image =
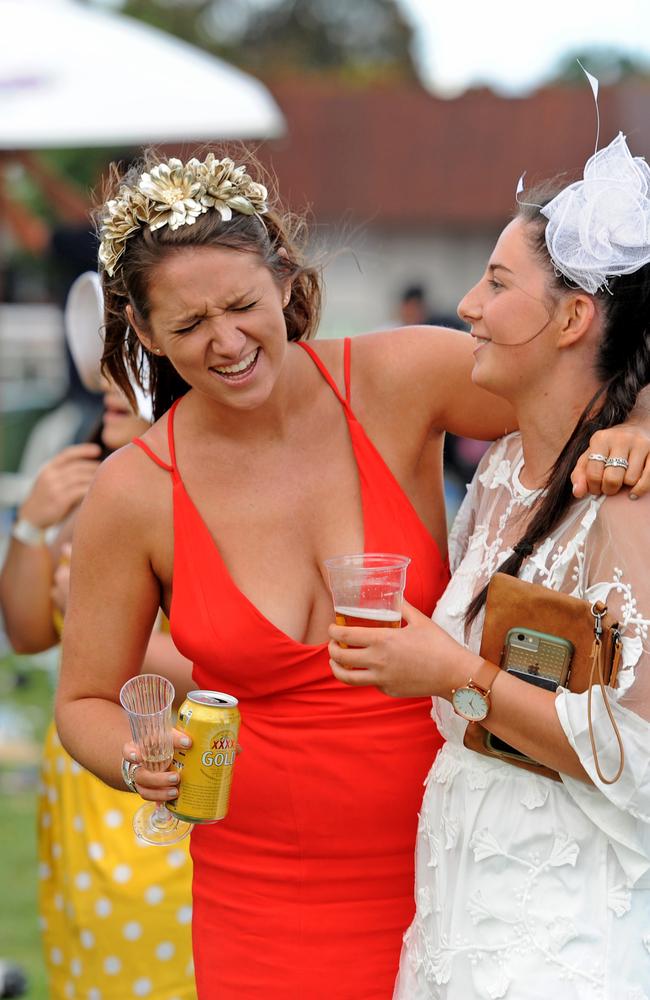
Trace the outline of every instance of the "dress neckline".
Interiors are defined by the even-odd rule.
[[[541,492],[541,488],[529,488],[524,485],[521,480],[521,474],[524,464],[524,458],[523,453],[512,470],[512,483],[515,494],[523,500],[528,500],[534,498]]]
[[[298,648],[314,651],[323,649],[328,645],[327,641],[314,644],[305,643],[291,636],[264,614],[243,591],[235,581],[224,559],[217,542],[210,531],[201,513],[187,491],[181,477],[177,474],[176,487],[182,491],[183,495],[205,533],[211,548],[221,567],[228,584],[263,624],[280,637]],[[173,595],[170,610],[170,625],[173,633],[174,606]]]
[[[327,647],[329,641],[313,644],[305,643],[293,637],[277,625],[256,606],[235,581],[223,557],[217,541],[212,534],[203,516],[189,494],[178,469],[174,435],[174,418],[182,397],[174,402],[168,413],[168,443],[174,482],[182,492],[189,506],[200,523],[209,541],[211,548],[217,558],[229,585],[261,622],[278,636],[297,648],[312,652],[321,651]],[[342,396],[330,374],[321,360],[306,344],[299,344],[312,359],[318,370],[330,387],[343,408],[356,471],[359,493],[361,500],[362,534],[362,553],[367,552],[367,539],[363,481],[356,449],[350,426],[351,422],[354,418],[349,403],[349,374],[350,354],[349,339],[345,341],[346,397]],[[172,628],[174,602],[172,593],[169,621]]]
[[[372,551],[368,546],[364,481],[352,429],[354,425],[362,432],[370,448],[382,464],[391,480],[398,490],[405,504],[410,508],[418,523],[430,541],[441,564],[445,564],[437,542],[429,532],[406,493],[355,417],[349,402],[349,376],[350,354],[349,338],[345,340],[346,397],[343,397],[323,362],[307,344],[299,343],[312,360],[342,406],[346,421],[358,480],[361,503],[363,543],[360,552]],[[235,581],[210,530],[201,513],[188,492],[178,469],[174,436],[174,418],[182,397],[174,402],[168,413],[168,437],[172,475],[175,485],[182,493],[206,535],[210,548],[219,562],[228,584],[260,621],[278,637],[299,649],[311,652],[321,651],[327,647],[328,641],[314,644],[304,643],[285,632],[261,611],[242,590]],[[174,604],[172,592],[169,620],[173,634]]]

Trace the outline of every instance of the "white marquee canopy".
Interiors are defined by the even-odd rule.
[[[103,146],[220,139],[263,139],[281,134],[285,125],[280,111],[267,89],[257,80],[209,54],[152,27],[112,11],[95,9],[71,0],[0,0],[0,150]]]

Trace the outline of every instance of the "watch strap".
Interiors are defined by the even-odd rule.
[[[501,671],[500,667],[484,659],[482,659],[480,664],[469,679],[467,683],[467,687],[473,687],[481,692],[487,699],[490,696],[495,679]]]

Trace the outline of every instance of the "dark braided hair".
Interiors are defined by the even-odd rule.
[[[549,474],[547,486],[534,503],[526,530],[513,548],[513,552],[496,571],[517,577],[525,559],[561,522],[573,499],[571,474],[579,458],[588,447],[591,436],[597,431],[624,422],[635,405],[640,390],[650,382],[650,263],[635,272],[609,280],[610,291],[599,291],[595,296],[602,310],[603,332],[596,359],[596,373],[601,386],[582,412],[573,431],[556,460]],[[547,220],[536,205],[521,205],[518,215],[526,224],[526,233],[534,253],[544,265],[548,273],[551,298],[566,294],[571,286],[562,275],[555,272],[546,246],[545,231]],[[526,193],[527,200],[544,206],[560,191],[560,186],[547,185]],[[466,629],[474,621],[486,601],[487,584],[471,602],[466,613]]]
[[[130,379],[131,372],[141,387],[152,396],[154,418],[158,419],[176,399],[185,394],[190,387],[164,356],[149,354],[149,377],[144,377],[144,348],[127,321],[126,306],[130,305],[140,325],[146,329],[149,317],[148,289],[153,271],[166,257],[187,247],[219,247],[258,254],[277,282],[292,279],[290,298],[284,310],[288,341],[307,339],[314,334],[320,317],[321,299],[321,281],[318,269],[304,262],[303,250],[308,237],[305,218],[282,211],[275,193],[269,193],[269,210],[262,218],[233,211],[231,220],[224,221],[218,211],[206,211],[191,225],[184,225],[175,230],[165,226],[152,232],[145,226],[130,236],[114,276],[102,271],[105,318],[105,331],[102,370],[124,393],[134,406],[134,394]],[[165,159],[149,149],[142,162],[123,173],[114,164],[103,200],[114,198],[122,185],[135,186],[143,171],[150,169]],[[254,177],[275,187],[251,153],[238,147],[233,158],[239,163],[245,162]],[[233,154],[233,150],[215,151],[218,158]],[[101,220],[101,208],[97,214],[98,225]]]

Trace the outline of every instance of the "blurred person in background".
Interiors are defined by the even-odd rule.
[[[160,607],[168,614],[177,646],[192,660],[197,687],[229,691],[241,701],[243,754],[237,764],[229,813],[220,823],[192,828],[194,941],[198,994],[205,1000],[263,997],[267,1000],[386,1000],[391,992],[403,930],[413,912],[413,848],[423,773],[440,744],[426,699],[390,700],[375,690],[352,691],[332,678],[326,640],[333,612],[322,559],[340,552],[393,551],[410,556],[406,596],[429,615],[447,581],[446,532],[442,486],[442,429],[492,436],[509,427],[509,407],[471,386],[472,342],[454,331],[421,327],[309,345],[319,319],[320,274],[304,260],[290,219],[245,164],[208,154],[202,161],[150,158],[138,169],[117,177],[102,213],[100,255],[106,314],[104,368],[126,394],[145,357],[149,360],[155,421],[142,437],[102,464],[78,516],[57,714],[60,735],[74,756],[116,788],[122,781],[122,762],[136,752],[118,696],[121,685],[137,672]],[[178,771],[153,772],[141,765],[134,776],[137,790],[149,800],[170,801],[178,795]],[[629,453],[626,430],[607,431],[597,447]]]
[[[191,912],[191,865],[187,841],[153,850],[137,840],[131,820],[141,801],[130,792],[112,789],[80,766],[63,750],[52,722],[46,735],[38,806],[39,908],[51,1000],[65,1000],[72,995],[121,1000],[128,996],[150,996],[160,1000],[195,1000],[190,934]],[[103,457],[126,445],[150,423],[135,413],[120,391],[106,383],[103,399],[103,418],[95,441],[69,446],[42,468],[18,513],[0,580],[0,603],[9,640],[17,653],[36,653],[58,644],[67,606],[72,531],[76,513]],[[164,622],[152,633],[141,669],[167,676],[176,688],[178,704],[191,686],[191,664],[176,650]],[[114,597],[108,590],[101,599],[109,603]]]
[[[428,294],[424,284],[412,283],[405,287],[400,294],[398,305],[398,318],[400,326],[425,325],[431,325],[457,329],[465,329],[465,325],[454,313],[436,309],[431,306]]]
[[[97,238],[90,214],[92,195],[70,179],[57,171],[38,155],[24,151],[0,152],[0,219],[7,228],[18,246],[41,262],[45,272],[48,298],[63,310],[70,288],[78,276],[97,267]],[[68,385],[62,404],[72,404],[76,417],[70,428],[70,440],[53,444],[56,452],[61,444],[86,441],[101,419],[101,407],[97,395],[88,391],[81,379],[65,342]],[[39,194],[48,212],[37,212],[30,206],[15,182],[13,174],[26,177]],[[12,281],[6,283],[5,298],[11,298]]]

